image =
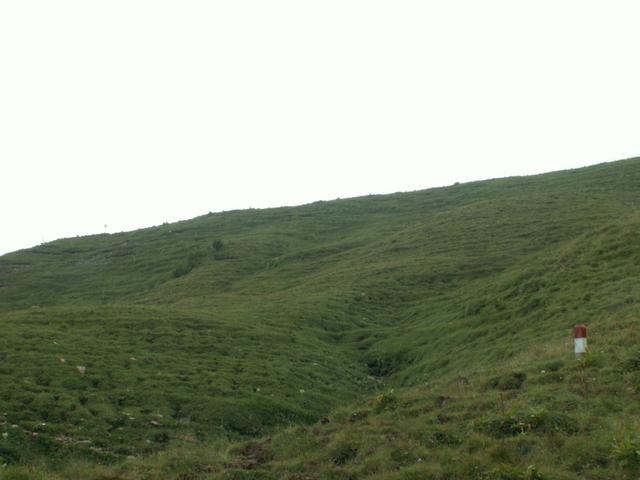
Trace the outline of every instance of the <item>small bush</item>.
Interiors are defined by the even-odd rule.
[[[398,403],[397,398],[393,391],[393,390],[386,394],[381,394],[375,397],[373,401],[373,408],[374,412],[379,413],[386,410],[392,410],[396,408]]]
[[[508,374],[490,379],[487,385],[488,387],[497,389],[505,391],[510,390],[516,390],[521,389],[527,377],[525,373],[521,372],[513,372]]]
[[[342,465],[348,462],[353,459],[357,455],[358,451],[358,447],[354,443],[344,440],[334,445],[331,451],[331,458],[332,462],[336,465]]]
[[[178,278],[190,273],[191,269],[186,266],[186,265],[182,264],[174,269],[173,274],[173,278]]]
[[[468,304],[465,309],[465,314],[468,316],[472,316],[477,315],[484,309],[486,305],[484,301],[479,301]]]
[[[409,448],[397,447],[399,448],[394,448],[390,451],[389,456],[392,463],[396,468],[401,466],[405,466],[415,464],[419,459],[418,455]]]
[[[395,356],[391,354],[385,357],[378,357],[367,362],[367,367],[371,376],[376,377],[386,377],[398,371],[404,363],[404,360],[401,355]]]
[[[425,446],[433,448],[441,446],[452,446],[461,445],[461,440],[454,435],[444,430],[437,430],[428,434],[427,434],[423,441]]]
[[[544,305],[544,299],[541,297],[533,297],[524,304],[520,310],[521,315],[526,315],[530,313]]]
[[[224,246],[224,244],[222,240],[221,239],[217,239],[212,242],[212,250],[215,252],[219,252],[223,250]]]
[[[640,351],[635,351],[625,359],[622,363],[622,367],[624,371],[630,371],[628,372],[636,371],[640,371]]]
[[[184,261],[174,270],[173,274],[174,278],[178,278],[185,275],[189,273],[197,266],[202,262],[204,255],[201,251],[195,251],[190,253]]]
[[[581,369],[590,368],[601,368],[606,363],[603,354],[592,351],[588,351],[586,354],[582,355],[576,367]]]
[[[229,451],[230,454],[245,460],[250,460],[257,464],[263,464],[273,459],[273,453],[266,448],[267,444],[266,442],[252,441],[247,442],[233,447]]]
[[[368,417],[369,413],[368,411],[364,410],[360,410],[352,413],[351,414],[348,418],[349,423],[354,423],[363,420]]]
[[[170,439],[169,435],[165,432],[158,432],[153,436],[154,442],[162,444],[167,444],[170,440]]]
[[[545,370],[547,370],[551,372],[556,372],[560,370],[564,365],[564,362],[561,360],[555,360],[550,362],[545,365]]]
[[[494,437],[512,436],[529,432],[548,433],[553,433],[557,432],[567,434],[575,434],[578,430],[577,422],[571,417],[563,413],[552,414],[543,409],[538,411],[533,409],[525,413],[521,412],[511,413],[500,415],[480,424],[480,430]]]
[[[615,439],[612,445],[611,455],[615,462],[623,468],[636,472],[640,470],[640,438],[634,437],[624,436],[618,439]]]

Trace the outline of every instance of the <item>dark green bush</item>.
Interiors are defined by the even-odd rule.
[[[189,273],[196,267],[201,264],[204,257],[204,253],[200,251],[192,251],[186,258],[174,271],[173,274],[174,278],[178,278],[183,276]]]
[[[217,239],[212,242],[212,248],[214,252],[219,252],[224,249],[224,244],[222,240],[221,239]]]
[[[512,372],[502,376],[495,377],[489,380],[487,387],[493,388],[505,391],[508,390],[516,390],[521,389],[527,377],[525,373],[521,372]]]
[[[555,360],[550,362],[545,365],[545,369],[552,372],[556,372],[560,370],[564,365],[564,362],[561,360]]]
[[[389,352],[383,356],[378,356],[367,361],[367,367],[371,375],[375,377],[386,377],[398,371],[408,363],[410,363],[403,352]]]
[[[532,410],[525,412],[514,412],[498,415],[480,424],[480,430],[494,437],[513,436],[529,432],[544,433],[556,433],[573,434],[578,431],[578,426],[576,421],[571,417],[563,413],[551,413],[545,410]]]
[[[334,446],[331,451],[331,458],[332,462],[336,465],[342,465],[346,463],[355,458],[358,452],[358,447],[354,444],[347,441],[343,441]]]

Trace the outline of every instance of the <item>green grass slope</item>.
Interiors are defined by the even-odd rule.
[[[479,182],[417,192],[323,202],[299,207],[228,212],[134,232],[61,240],[0,257],[0,455],[5,477],[82,478],[351,478],[634,478],[640,466],[638,324],[640,289],[640,159],[632,159],[571,171]],[[576,322],[590,325],[591,354],[580,362],[572,358],[569,331]]]

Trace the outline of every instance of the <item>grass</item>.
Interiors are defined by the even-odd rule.
[[[635,478],[640,470],[638,307],[640,288],[640,212],[636,207],[640,176],[640,160],[633,159],[571,171],[466,184],[416,192],[317,203],[301,207],[228,212],[133,232],[61,240],[0,257],[0,450],[1,478],[132,478],[432,479]],[[576,322],[589,324],[590,355],[579,361],[572,357],[570,329]]]

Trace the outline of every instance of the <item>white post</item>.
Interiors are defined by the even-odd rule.
[[[587,352],[587,327],[584,325],[576,325],[574,328],[574,350],[576,357],[580,357]]]

